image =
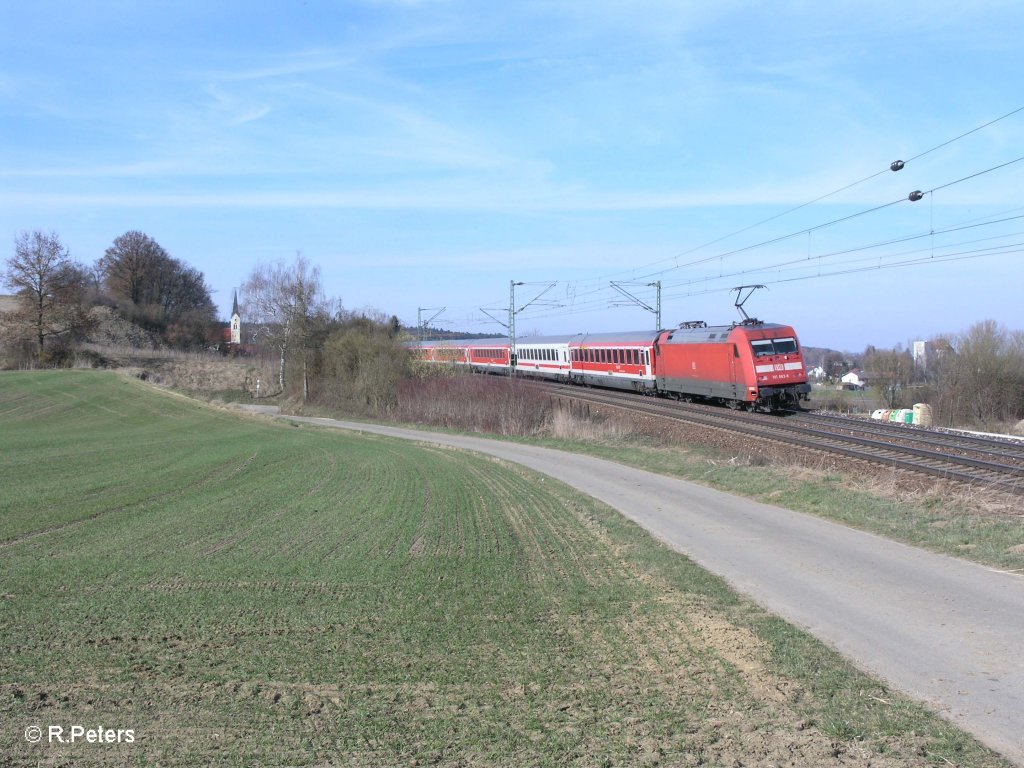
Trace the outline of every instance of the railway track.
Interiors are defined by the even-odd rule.
[[[736,432],[754,437],[848,457],[887,467],[907,470],[983,488],[993,489],[1024,496],[1024,447],[989,439],[916,429],[901,428],[897,425],[861,424],[851,419],[811,413],[798,413],[788,417],[769,416],[702,405],[641,397],[630,393],[605,392],[558,384],[546,384],[557,397],[619,408],[662,418]]]
[[[1024,466],[1024,441],[1017,441],[896,424],[864,420],[841,415],[812,412],[792,412],[785,418],[861,435],[874,436],[881,440],[899,442],[908,441],[952,454],[973,455],[990,458],[1015,466]]]

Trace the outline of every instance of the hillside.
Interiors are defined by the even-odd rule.
[[[7,657],[0,673],[0,712],[12,726],[0,734],[0,761],[5,765],[482,765],[829,764],[885,766],[931,765],[936,751],[977,766],[1004,765],[963,736],[849,667],[825,648],[736,597],[724,585],[596,503],[561,486],[478,455],[265,422],[150,389],[137,381],[100,371],[0,373],[0,488],[4,489],[0,638]],[[132,742],[29,745],[22,735],[52,723],[132,731]]]

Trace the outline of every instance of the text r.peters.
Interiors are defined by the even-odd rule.
[[[91,730],[79,725],[74,725],[67,729],[57,725],[49,725],[47,733],[49,743],[71,744],[84,742],[92,744],[112,744],[123,743],[130,744],[135,742],[135,734],[134,729],[112,729],[100,727]]]

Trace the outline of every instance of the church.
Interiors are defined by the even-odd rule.
[[[232,309],[230,320],[229,327],[223,328],[221,342],[225,345],[227,349],[238,348],[241,344],[241,333],[240,316],[237,298],[237,290],[234,291]]]

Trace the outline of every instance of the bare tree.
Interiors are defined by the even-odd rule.
[[[122,314],[166,336],[170,341],[185,345],[200,341],[215,315],[215,308],[201,272],[172,257],[152,238],[140,231],[130,231],[115,239],[96,266],[102,275],[106,294],[118,303]]]
[[[822,363],[822,367],[829,379],[837,381],[850,370],[851,364],[843,353],[836,351],[829,351],[824,357]]]
[[[154,240],[140,231],[129,231],[114,240],[112,246],[108,248],[97,265],[104,276],[107,291],[113,296],[127,299],[139,306],[151,303],[156,299],[154,286],[162,282],[159,273],[170,258],[166,251]]]
[[[7,267],[3,277],[6,285],[14,290],[23,301],[23,309],[15,314],[15,323],[30,331],[41,355],[46,341],[50,337],[72,333],[83,326],[85,314],[82,302],[87,289],[88,277],[85,269],[71,260],[68,252],[56,233],[47,234],[38,230],[31,232],[23,232],[15,239],[15,255],[7,260]]]
[[[956,339],[956,355],[952,358],[950,368],[959,386],[959,397],[954,404],[962,420],[987,428],[997,428],[1001,422],[1020,419],[1024,414],[1024,377],[1024,363],[1019,334],[1011,333],[994,321],[986,320],[973,325]]]
[[[864,366],[870,377],[871,382],[879,391],[889,408],[895,407],[902,391],[911,383],[914,373],[914,364],[910,352],[897,348],[890,350],[878,350],[870,346],[864,353]]]
[[[308,343],[314,332],[317,320],[328,314],[328,303],[323,297],[319,268],[311,265],[300,253],[291,265],[280,262],[268,265],[258,265],[241,288],[241,300],[246,322],[278,348],[280,354],[279,373],[279,389],[285,393],[289,354],[297,347],[301,355],[302,389],[304,399],[308,398],[309,386]]]

